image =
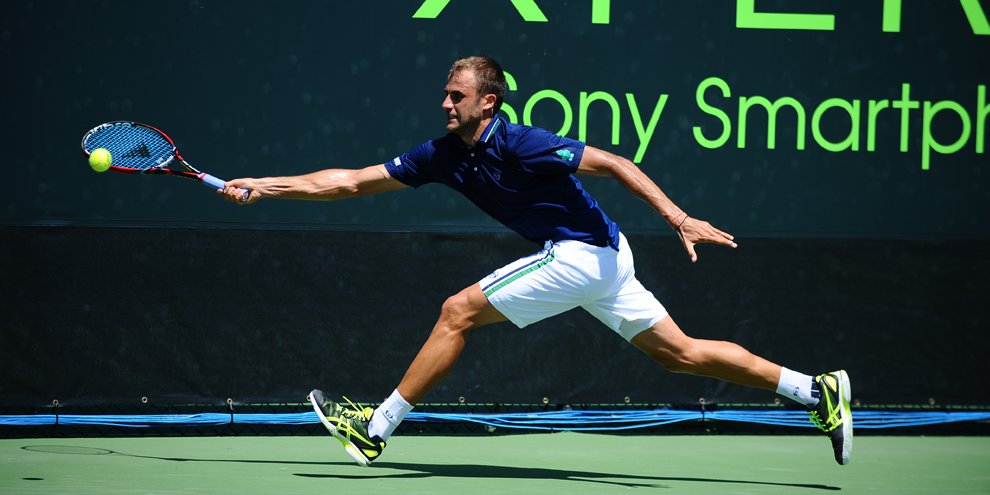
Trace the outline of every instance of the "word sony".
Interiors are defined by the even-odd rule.
[[[525,102],[520,121],[518,112],[510,104],[504,103],[501,110],[511,122],[517,123],[521,122],[525,125],[534,125],[533,115],[537,105],[546,99],[556,103],[562,112],[563,118],[560,128],[555,131],[558,135],[569,135],[574,123],[575,109],[570,100],[561,92],[551,89],[542,89],[531,95]],[[633,93],[625,93],[624,98],[626,106],[632,119],[639,142],[633,161],[637,164],[641,162],[656,130],[668,98],[668,94],[660,94],[652,105],[652,109],[644,108],[650,117],[644,119],[645,113],[641,113],[640,104]],[[611,145],[620,145],[620,131],[622,106],[614,95],[604,91],[585,92],[581,91],[578,96],[577,107],[578,132],[577,140],[586,141],[589,118],[588,112],[590,104],[596,102],[607,104],[611,111]],[[515,78],[509,73],[505,72],[509,92],[515,92],[518,88]],[[544,111],[554,105],[550,104],[539,107]],[[551,130],[547,125],[540,125]]]

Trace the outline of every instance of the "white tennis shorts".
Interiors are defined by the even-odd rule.
[[[497,270],[480,281],[481,288],[491,304],[507,318],[520,328],[580,306],[621,336],[628,340],[666,317],[667,312],[660,302],[636,279],[632,252],[625,237],[620,234],[619,251],[609,247],[597,247],[578,241],[547,242],[539,253],[520,259]]]

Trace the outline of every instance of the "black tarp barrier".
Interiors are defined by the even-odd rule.
[[[62,404],[135,404],[143,396],[157,403],[200,403],[301,401],[310,388],[317,387],[373,403],[390,393],[428,333],[445,298],[515,258],[538,248],[510,234],[339,232],[277,230],[6,227],[0,230],[2,342],[0,349],[0,405],[42,406],[57,398]],[[988,372],[990,307],[984,286],[990,275],[990,246],[980,242],[741,238],[738,250],[701,246],[699,264],[691,265],[674,236],[628,235],[636,256],[638,277],[658,296],[688,335],[731,340],[786,366],[813,373],[843,366],[854,379],[854,398],[865,404],[990,404],[990,397],[978,383]],[[454,372],[425,399],[436,402],[540,403],[545,397],[553,403],[694,402],[771,403],[774,394],[666,372],[579,309],[520,330],[506,322],[474,331]]]

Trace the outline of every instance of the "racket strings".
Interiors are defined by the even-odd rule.
[[[142,171],[166,165],[173,156],[174,148],[170,142],[154,130],[142,127],[118,125],[113,125],[94,132],[87,141],[86,146],[87,152],[99,148],[106,148],[111,154],[114,166]]]

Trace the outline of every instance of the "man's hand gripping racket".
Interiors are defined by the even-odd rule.
[[[118,173],[139,174],[168,175],[184,177],[196,180],[214,189],[224,190],[225,181],[209,174],[199,171],[182,158],[170,137],[160,130],[145,124],[128,121],[117,121],[102,124],[88,131],[83,137],[81,147],[87,157],[97,148],[106,148],[110,153],[113,161],[108,169]],[[243,190],[241,197],[245,202],[250,195],[250,190]],[[182,166],[174,168],[177,162]]]

